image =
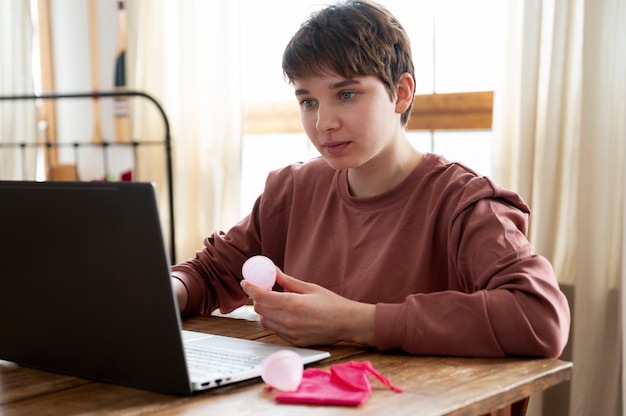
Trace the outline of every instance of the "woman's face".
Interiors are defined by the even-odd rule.
[[[313,75],[293,81],[296,97],[299,101],[302,124],[308,137],[329,165],[336,169],[353,169],[367,166],[369,162],[385,157],[404,132],[400,119],[402,112],[400,106],[391,98],[383,83],[376,77],[366,76],[347,79],[335,74]]]

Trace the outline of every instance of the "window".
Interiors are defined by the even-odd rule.
[[[498,58],[497,52],[499,0],[413,0],[378,0],[400,20],[410,36],[416,70],[416,100],[408,130],[409,139],[419,150],[440,153],[449,159],[461,161],[483,174],[491,175],[492,138],[491,133],[491,105]],[[266,175],[269,171],[297,161],[306,160],[318,154],[302,131],[292,87],[282,78],[281,63],[282,52],[289,39],[311,12],[325,5],[318,0],[241,0],[243,100],[246,106],[245,134],[243,140],[242,202],[241,209],[242,215],[247,214],[263,188]],[[275,15],[268,20],[268,13]]]

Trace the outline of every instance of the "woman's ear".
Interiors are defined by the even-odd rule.
[[[411,74],[405,72],[401,75],[399,80],[397,89],[396,106],[396,112],[400,114],[404,113],[409,107],[413,101],[414,97],[415,83],[413,78]]]

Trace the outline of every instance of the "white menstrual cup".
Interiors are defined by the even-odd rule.
[[[276,276],[276,269],[274,263],[268,258],[264,256],[258,255],[249,258],[242,266],[242,273],[244,278],[251,283],[267,290],[271,290],[275,284]]]
[[[290,350],[281,350],[272,354],[266,358],[263,364],[262,372],[261,376],[264,382],[273,387],[282,391],[295,391],[299,386],[303,377],[304,366],[298,354]]]

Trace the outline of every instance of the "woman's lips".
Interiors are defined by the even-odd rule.
[[[336,155],[342,152],[348,147],[351,142],[330,142],[332,143],[327,143],[322,146],[329,155]]]

